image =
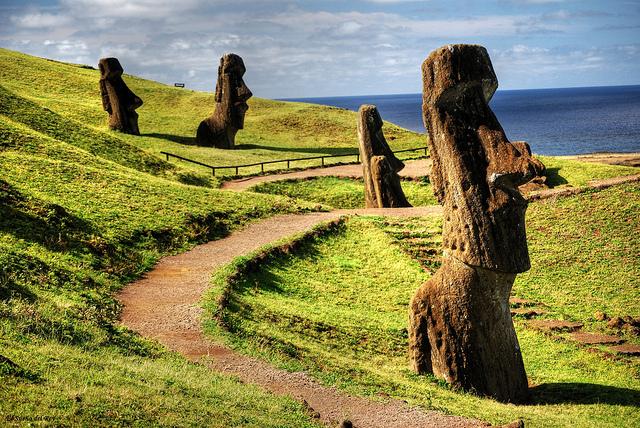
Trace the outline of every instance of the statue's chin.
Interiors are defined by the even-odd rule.
[[[234,114],[231,125],[237,129],[243,129],[244,123],[244,112],[240,113],[238,113]]]

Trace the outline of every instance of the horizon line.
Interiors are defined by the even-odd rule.
[[[415,95],[417,94],[421,94],[421,92],[410,92],[406,93],[393,93],[371,94],[345,95],[330,95],[316,96],[294,97],[270,98],[266,98],[276,101],[287,101],[292,100],[334,98],[349,98],[356,97],[379,96]],[[610,88],[627,87],[640,86],[640,82],[635,84],[611,85],[572,86],[560,87],[523,88],[509,89],[502,89],[498,88],[496,92],[501,91],[520,91],[543,90],[568,89],[604,88]]]

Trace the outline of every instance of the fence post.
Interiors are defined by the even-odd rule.
[[[264,163],[261,163],[261,172],[264,173]]]
[[[324,156],[322,156],[321,159],[321,165],[324,166],[325,165],[324,160]]]
[[[239,168],[237,165],[235,168],[235,175],[238,176],[239,174]]]
[[[169,161],[169,155],[170,154],[166,153],[166,161]]]
[[[424,153],[426,157],[427,155],[427,148],[425,145],[424,149]]]
[[[215,168],[212,168],[212,176],[216,177],[215,176]]]
[[[287,160],[287,169],[290,169],[290,162],[291,161]]]

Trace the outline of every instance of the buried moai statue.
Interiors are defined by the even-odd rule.
[[[138,120],[138,115],[135,110],[143,104],[143,101],[130,90],[122,79],[123,69],[117,58],[103,58],[99,60],[100,80],[100,88],[103,106],[104,110],[108,112],[109,116],[108,124],[111,129],[117,130],[128,134],[139,135]]]
[[[383,122],[376,107],[372,105],[362,105],[359,110],[358,131],[360,156],[363,168],[363,175],[365,187],[365,208],[371,208],[410,207],[401,187],[398,172],[404,168],[404,164],[393,154],[386,141],[382,131]]]
[[[197,130],[196,141],[198,145],[229,149],[234,148],[237,131],[244,128],[244,118],[248,107],[247,100],[253,95],[242,78],[246,70],[241,57],[232,53],[223,55],[220,61],[215,93],[216,108],[212,116],[202,121]]]
[[[530,266],[525,230],[525,213],[527,204],[517,187],[532,178],[539,167],[528,153],[521,152],[523,146],[511,144],[488,104],[497,87],[497,80],[486,49],[475,45],[451,45],[434,50],[423,63],[423,119],[430,136],[429,145],[433,165],[430,177],[434,193],[443,207],[443,264],[432,278],[420,287],[411,301],[409,316],[410,359],[414,370],[420,373],[431,373],[455,386],[506,402],[522,402],[528,399],[528,382],[509,307],[510,292],[517,273],[527,271]]]

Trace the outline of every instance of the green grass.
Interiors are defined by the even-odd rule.
[[[285,197],[247,193],[236,194],[202,186],[211,185],[208,178],[179,168],[132,144],[121,134],[92,126],[82,96],[82,80],[96,77],[94,71],[0,50],[2,82],[0,89],[0,291],[0,425],[114,425],[169,426],[314,426],[302,407],[287,398],[275,397],[194,365],[143,340],[118,325],[119,305],[113,295],[127,283],[149,269],[159,258],[224,235],[255,220],[276,214],[305,211],[308,206]]]
[[[251,427],[315,427],[302,405],[289,398],[277,397],[228,377],[214,374],[207,368],[186,362],[183,358],[159,351],[151,356],[126,355],[119,348],[104,348],[92,352],[54,342],[24,338],[16,342],[3,336],[0,341],[4,353],[21,366],[21,371],[1,370],[8,365],[0,365],[1,380],[0,389],[0,423],[4,426],[130,426],[151,427],[176,426]]]
[[[362,180],[355,180],[347,178],[329,177],[318,177],[304,180],[287,180],[261,183],[248,190],[254,192],[287,196],[304,201],[318,203],[338,209],[364,208],[364,185]],[[414,206],[420,206],[437,204],[429,183],[420,181],[402,181],[401,185],[408,200]]]
[[[604,322],[594,320],[595,311],[602,311],[611,316],[640,315],[640,235],[638,225],[640,214],[640,185],[615,186],[603,192],[588,192],[575,197],[543,201],[531,205],[527,214],[527,228],[532,266],[530,271],[518,276],[513,292],[520,297],[545,303],[549,316],[588,323],[588,328],[607,332]],[[626,335],[627,339],[640,343],[637,338]]]
[[[419,265],[434,269],[438,266],[437,255],[432,250],[439,247],[442,219],[431,217],[409,220],[354,218],[342,231],[308,244],[295,254],[273,258],[261,264],[261,269],[236,279],[228,305],[221,315],[228,329],[223,331],[215,322],[206,323],[208,331],[241,351],[260,356],[288,369],[307,370],[323,382],[343,388],[350,392],[375,397],[382,393],[403,399],[426,408],[503,424],[522,417],[528,426],[606,427],[637,426],[640,419],[640,367],[637,361],[611,361],[567,341],[551,338],[526,327],[523,320],[515,319],[528,377],[533,385],[533,405],[508,405],[451,390],[431,376],[416,376],[410,372],[407,355],[407,309],[410,296],[431,274]],[[530,272],[518,276],[514,290],[517,296],[532,298],[548,305],[551,315],[565,315],[570,319],[584,320],[596,310],[609,310],[612,314],[625,313],[638,314],[638,261],[639,235],[637,229],[639,184],[632,184],[564,199],[531,204],[528,211],[529,243],[533,266]],[[213,310],[216,295],[224,283],[224,272],[214,278],[208,309]]]
[[[175,88],[129,75],[123,76],[127,84],[145,103],[138,111],[141,136],[133,136],[106,131],[107,114],[102,109],[98,85],[99,71],[84,67],[41,59],[0,48],[0,83],[13,95],[47,108],[51,114],[61,116],[75,125],[80,124],[97,132],[107,134],[109,138],[135,146],[161,158],[160,151],[166,151],[213,165],[227,165],[251,163],[268,160],[305,157],[323,154],[357,153],[356,113],[342,109],[316,105],[268,100],[255,97],[249,101],[250,108],[246,116],[245,127],[236,137],[237,150],[226,150],[193,146],[197,124],[212,113],[215,105],[213,94]],[[426,145],[426,137],[386,123],[383,131],[394,150],[417,147]],[[193,172],[210,173],[207,169],[187,163],[178,163],[179,167]],[[295,167],[318,166],[318,160],[293,163]],[[240,169],[241,174],[259,173],[259,167]],[[220,170],[219,175],[235,174],[233,170]],[[282,168],[282,164],[268,166],[267,170]],[[346,158],[336,158],[335,162],[343,162]]]

